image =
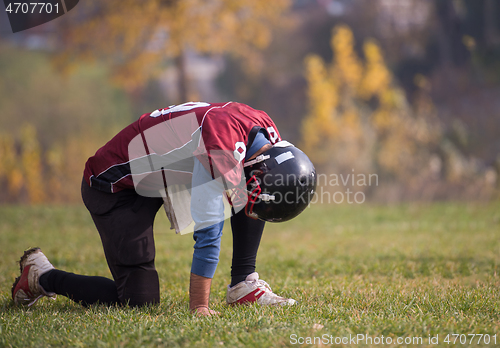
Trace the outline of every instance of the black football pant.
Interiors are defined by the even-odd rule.
[[[82,198],[95,224],[100,235],[105,255],[113,280],[103,277],[78,275],[59,270],[50,271],[40,278],[40,283],[46,291],[66,296],[83,305],[90,305],[95,303],[108,304],[127,304],[134,306],[159,303],[160,299],[158,275],[154,265],[155,251],[153,228],[154,219],[163,202],[162,198],[142,197],[133,190],[123,190],[112,194],[90,188],[84,180],[82,186]],[[233,236],[233,254],[231,276],[231,286],[245,279],[247,275],[255,271],[256,257],[264,227],[264,221],[249,219],[242,210],[231,218],[231,224]]]

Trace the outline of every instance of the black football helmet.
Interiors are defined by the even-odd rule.
[[[281,222],[289,220],[300,214],[309,204],[316,190],[317,178],[315,168],[307,156],[300,150],[286,141],[280,141],[268,150],[243,165],[247,181],[246,185],[248,198],[245,209],[246,214],[253,218],[271,222]]]

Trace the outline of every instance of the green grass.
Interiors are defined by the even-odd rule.
[[[373,206],[313,206],[292,222],[268,225],[260,248],[257,269],[263,279],[269,282],[275,292],[295,298],[300,304],[289,308],[251,306],[229,307],[225,305],[225,289],[229,279],[231,252],[231,232],[226,227],[219,266],[213,282],[211,298],[212,308],[223,313],[219,318],[196,318],[188,312],[188,284],[193,241],[191,236],[177,236],[169,230],[167,220],[160,211],[156,225],[157,266],[161,280],[162,302],[159,307],[137,309],[96,306],[85,309],[61,296],[55,301],[44,299],[29,309],[14,307],[10,298],[10,287],[18,272],[17,262],[23,250],[31,246],[40,246],[56,267],[77,273],[110,277],[96,230],[84,206],[52,207],[0,207],[0,347],[90,346],[127,347],[170,346],[175,347],[210,346],[242,346],[265,347],[291,346],[302,337],[327,345],[345,336],[343,346],[396,346],[400,345],[345,341],[351,335],[366,334],[372,339],[423,338],[408,346],[429,347],[429,337],[438,337],[439,346],[460,346],[460,337],[449,345],[444,341],[447,334],[496,334],[496,345],[492,337],[489,346],[500,346],[500,203],[482,204],[441,203],[430,205]],[[472,345],[477,345],[478,335]]]

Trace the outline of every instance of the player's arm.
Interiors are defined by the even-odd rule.
[[[211,283],[219,260],[220,247],[224,217],[224,208],[222,196],[223,192],[223,186],[218,180],[214,180],[198,159],[195,159],[195,164],[193,170],[191,205],[191,214],[195,223],[195,229],[193,237],[195,241],[190,281],[190,310],[194,313],[205,315],[219,314],[208,309]]]

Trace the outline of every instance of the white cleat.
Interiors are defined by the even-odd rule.
[[[254,272],[247,276],[245,281],[240,282],[232,287],[228,286],[227,295],[226,299],[227,303],[232,305],[237,304],[242,304],[255,302],[261,305],[280,305],[284,306],[289,305],[293,305],[297,302],[293,299],[288,299],[277,295],[273,293],[269,285],[264,281],[259,279],[258,273]]]
[[[21,274],[15,281],[12,287],[12,297],[16,305],[17,304],[32,306],[39,299],[44,296],[50,297],[54,297],[56,293],[48,293],[39,285],[39,277],[43,274],[55,268],[48,260],[46,256],[41,252],[40,248],[33,248],[24,252],[24,254],[19,261]]]

